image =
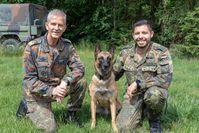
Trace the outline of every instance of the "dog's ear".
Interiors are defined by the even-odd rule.
[[[97,59],[97,55],[101,52],[101,48],[99,43],[97,43],[95,47],[95,51],[94,55],[95,57],[95,61]]]
[[[110,44],[108,50],[108,51],[112,56],[113,57],[112,60],[114,57],[114,53],[115,49],[114,45]]]

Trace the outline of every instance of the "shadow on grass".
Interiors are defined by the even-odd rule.
[[[91,123],[91,115],[90,108],[90,104],[86,103],[88,104],[84,104],[84,107],[83,105],[81,115],[83,122],[84,123]],[[98,121],[98,119],[102,119],[108,122],[111,122],[111,115],[110,114],[106,115],[102,114],[96,114],[96,121]]]
[[[84,127],[88,127],[90,130],[91,119],[90,104],[87,100],[83,105],[80,111],[78,111],[78,115],[81,120]],[[55,104],[53,108],[53,112],[55,116],[55,119],[58,125],[58,126],[62,126],[66,124],[68,123],[64,123],[63,117],[63,113],[67,110],[66,109],[64,106],[57,104]],[[102,124],[103,123],[112,125],[111,124],[111,114],[106,115],[104,114],[96,114],[96,127]],[[76,125],[75,123],[74,125]]]
[[[173,124],[174,123],[178,121],[179,120],[179,116],[177,110],[176,109],[173,105],[169,105],[165,113],[165,115],[164,113],[161,120],[162,122],[162,128],[166,130],[168,130],[172,128]]]
[[[63,124],[64,123],[63,120],[63,113],[67,110],[64,108],[55,108],[57,109],[53,109],[53,111],[55,118],[56,122],[59,123]]]
[[[88,104],[83,104],[83,105],[80,111],[77,112],[77,114],[82,122],[83,124],[88,123],[89,123],[91,118],[90,113],[90,105]],[[66,110],[66,108],[64,107],[56,107],[58,108],[54,108],[53,111],[53,112],[55,116],[56,122],[60,124],[64,124],[63,115],[63,114]]]

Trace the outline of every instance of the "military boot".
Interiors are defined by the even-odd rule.
[[[81,121],[77,116],[77,112],[75,111],[66,111],[65,113],[64,111],[63,117],[63,121],[66,123],[75,123],[78,127],[82,128],[83,126]]]
[[[150,131],[150,133],[161,133],[161,129],[160,120],[159,118],[152,118],[154,119],[149,119]]]
[[[17,110],[16,115],[18,118],[24,117],[26,115],[28,108],[27,109],[27,104],[24,98],[22,98],[20,102],[19,106]]]

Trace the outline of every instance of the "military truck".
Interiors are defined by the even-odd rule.
[[[21,44],[23,44],[35,38],[44,34],[45,30],[44,23],[45,23],[46,17],[48,12],[46,7],[40,5],[27,3],[25,4],[0,4],[0,45],[6,47],[14,47],[14,48]]]

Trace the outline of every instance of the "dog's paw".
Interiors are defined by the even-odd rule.
[[[96,124],[94,123],[96,122],[92,122],[91,125],[91,129],[94,129]]]
[[[118,133],[118,128],[115,126],[112,127],[112,128],[115,133]]]

